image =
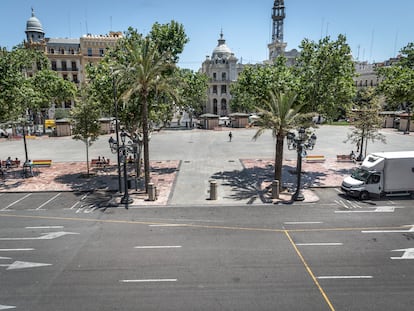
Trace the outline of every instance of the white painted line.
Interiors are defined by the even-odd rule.
[[[11,203],[7,206],[2,209],[1,211],[4,211],[23,200],[31,195],[32,195],[32,193],[28,193],[30,194],[27,194],[23,197]]]
[[[176,279],[134,279],[136,280],[131,279],[129,280],[120,280],[121,283],[143,283],[160,282],[175,282],[178,280]]]
[[[366,210],[348,211],[335,211],[335,213],[369,213],[388,212],[394,212],[396,208],[403,208],[405,207],[389,206],[380,206],[376,207],[373,207],[373,210]]]
[[[77,202],[68,209],[74,209],[79,203],[80,205],[80,201]]]
[[[30,268],[47,266],[51,266],[52,264],[43,263],[27,262],[20,261],[16,261],[11,264],[7,265],[0,265],[2,267],[7,267],[6,271],[7,270],[11,270],[22,269]]]
[[[49,203],[56,198],[62,194],[60,193],[57,194],[53,197],[47,201],[45,202],[37,208],[36,209],[36,210],[40,210],[41,208]]]
[[[6,252],[21,251],[31,251],[36,249],[32,248],[21,248],[19,249],[0,249],[0,253],[2,251]]]
[[[319,276],[318,279],[371,279],[374,277],[370,276]]]
[[[25,229],[60,229],[65,227],[63,226],[39,226],[35,227],[25,227]]]
[[[183,246],[136,246],[133,248],[138,249],[169,249],[176,248],[180,248]]]
[[[284,224],[292,225],[299,224],[321,224],[324,222],[315,222],[317,221],[312,222],[308,221],[310,222],[284,222]]]
[[[4,305],[0,305],[0,310],[3,310],[14,309],[17,307],[15,306],[10,306]]]
[[[0,259],[5,260],[11,259],[13,258],[7,257],[0,257]]]
[[[343,243],[296,243],[297,246],[339,246],[343,245]]]
[[[161,224],[157,225],[149,225],[149,227],[175,227],[186,226],[183,224]]]
[[[42,235],[39,237],[31,237],[11,238],[0,238],[0,241],[10,241],[29,240],[49,240],[53,239],[66,235],[70,235],[78,234],[80,233],[66,232],[61,231],[63,232],[56,232],[46,233]]]
[[[364,231],[360,231],[363,233],[405,233],[414,232],[414,225],[412,225],[412,227],[410,229],[406,230],[380,230]]]
[[[389,257],[394,260],[409,259],[414,259],[414,248],[405,248],[407,249],[403,249],[391,250],[394,252],[404,252],[402,256],[400,257]]]

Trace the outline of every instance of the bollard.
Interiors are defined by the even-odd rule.
[[[148,197],[149,195],[148,200],[151,201],[155,201],[156,199],[156,188],[153,183],[148,183]]]
[[[217,200],[217,181],[215,180],[210,180],[210,200]]]
[[[273,180],[272,183],[272,199],[279,199],[279,180]]]

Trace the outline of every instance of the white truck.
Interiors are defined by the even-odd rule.
[[[357,197],[362,200],[366,200],[371,196],[379,197],[385,195],[391,196],[394,195],[410,195],[414,198],[414,151],[402,151],[400,152],[391,152],[373,153],[367,156],[361,165],[353,172],[351,176],[345,178],[342,183],[341,187],[342,191],[351,196]]]

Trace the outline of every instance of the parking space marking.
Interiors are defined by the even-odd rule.
[[[32,195],[32,193],[28,193],[30,194],[27,194],[23,197],[11,203],[2,209],[0,210],[3,211],[7,211],[9,208],[23,200]]]
[[[394,260],[410,259],[414,259],[414,248],[407,248],[405,249],[400,249],[392,250],[392,252],[404,252],[402,256],[400,257],[389,257]]]
[[[300,259],[306,270],[312,279],[325,301],[329,307],[331,311],[335,311],[335,310],[330,300],[318,281],[310,267],[307,263],[302,254],[294,242],[288,231],[289,230],[284,230],[284,232],[290,242],[296,253]]]
[[[17,307],[15,306],[1,305],[0,306],[0,310],[3,310],[14,309]]]
[[[41,210],[41,208],[49,203],[55,199],[62,194],[60,193],[57,194],[50,199],[45,202],[35,209],[36,210]]]

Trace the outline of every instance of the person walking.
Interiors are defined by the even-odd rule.
[[[232,139],[232,135],[233,137],[231,130],[229,133],[229,140],[231,143]]]

